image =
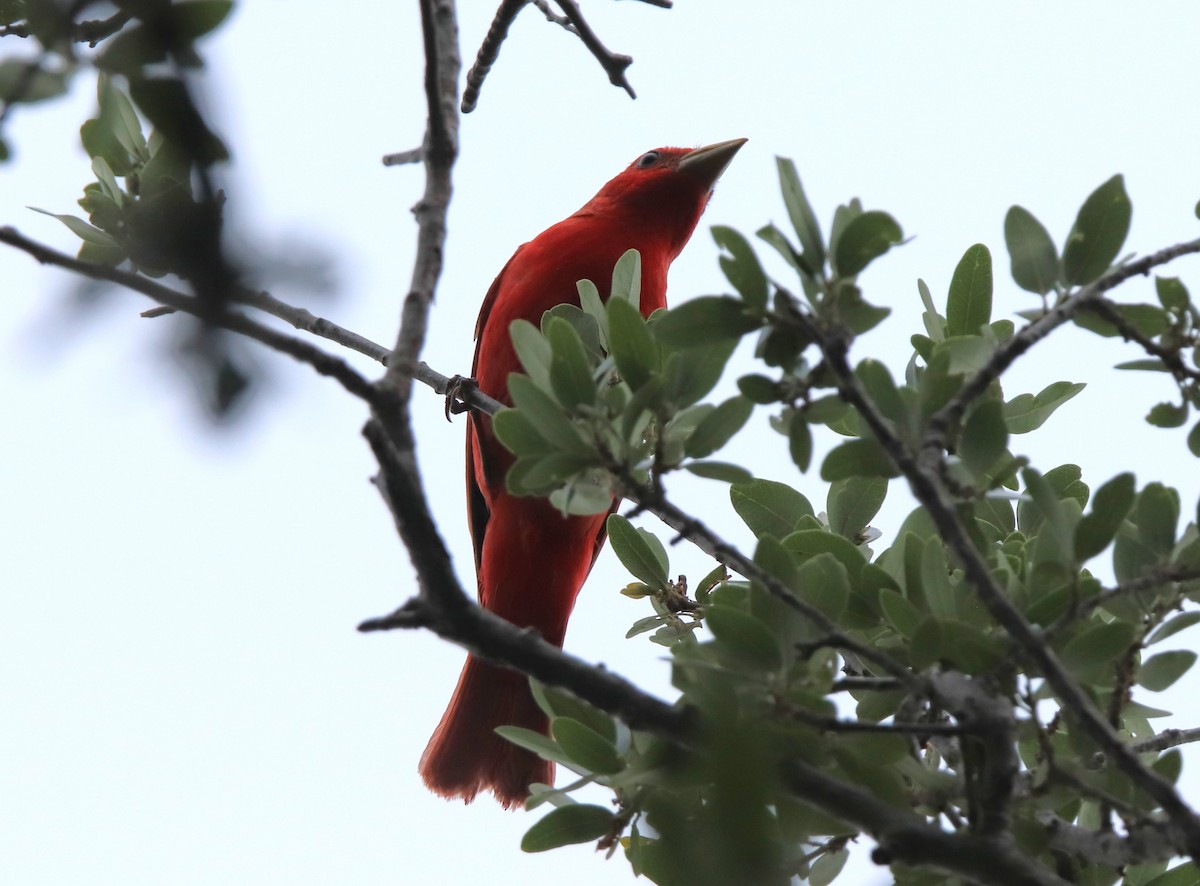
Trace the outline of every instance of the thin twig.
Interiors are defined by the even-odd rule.
[[[424,154],[422,146],[408,150],[389,154],[383,156],[382,160],[383,166],[391,166],[413,164],[422,162]]]
[[[492,67],[498,58],[501,47],[508,33],[509,27],[529,0],[503,0],[495,15],[474,62],[467,74],[461,105],[463,115],[472,112],[477,105],[479,94],[483,84]]]
[[[1164,347],[1139,331],[1136,326],[1120,313],[1114,304],[1104,299],[1096,299],[1082,306],[1082,310],[1094,313],[1114,326],[1126,341],[1134,341],[1148,354],[1160,360],[1182,389],[1188,383],[1200,380],[1200,370],[1189,368],[1181,357],[1179,348],[1172,349]]]
[[[634,60],[629,56],[612,52],[603,44],[587,22],[575,0],[555,0],[573,27],[575,32],[586,47],[599,62],[613,85],[623,88],[631,98],[636,99],[636,93],[624,74]]]
[[[246,336],[309,365],[319,373],[335,379],[349,392],[369,403],[374,402],[377,392],[367,380],[342,360],[304,341],[269,328],[241,314],[228,311],[215,312],[195,296],[185,294],[135,273],[76,259],[27,238],[12,227],[0,227],[0,241],[25,252],[41,263],[60,267],[89,278],[118,284],[148,296],[163,305],[200,318],[215,325]]]
[[[1200,741],[1200,728],[1184,729],[1166,729],[1154,737],[1128,745],[1131,751],[1138,754],[1159,752],[1173,748],[1183,744]]]
[[[1115,600],[1125,597],[1154,590],[1164,585],[1191,581],[1200,580],[1200,567],[1184,568],[1176,566],[1155,566],[1146,570],[1143,574],[1111,588],[1104,589],[1090,598],[1078,602],[1078,604],[1045,629],[1044,634],[1049,639],[1055,638],[1072,625],[1091,614],[1095,609],[1103,607]]]

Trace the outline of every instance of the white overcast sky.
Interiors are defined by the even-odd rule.
[[[356,635],[356,622],[394,609],[415,590],[408,560],[371,485],[361,406],[330,382],[273,354],[259,354],[272,379],[236,427],[214,431],[168,360],[173,319],[139,320],[146,300],[111,292],[86,316],[68,311],[72,279],[0,250],[0,711],[0,882],[17,884],[424,883],[630,882],[627,865],[581,847],[528,857],[516,847],[532,816],[445,802],[423,791],[415,765],[454,685],[463,653],[424,634]],[[732,224],[748,234],[769,219],[787,225],[774,177],[774,154],[793,156],[826,228],[836,203],[854,196],[895,216],[913,240],[862,275],[868,299],[894,307],[893,318],[855,346],[902,373],[919,320],[918,276],[942,299],[957,259],[975,241],[993,249],[998,317],[1035,304],[1008,279],[1001,220],[1014,201],[1034,211],[1060,243],[1086,194],[1121,171],[1135,207],[1128,249],[1143,252],[1197,236],[1200,6],[1190,2],[843,3],[678,1],[676,10],[593,0],[584,9],[611,48],[632,55],[636,102],[612,86],[576,40],[528,9],[515,25],[475,113],[464,119],[444,279],[425,357],[446,374],[469,369],[475,313],[491,279],[517,245],[574,210],[629,161],[650,147],[748,137],[671,279],[671,301],[725,289],[706,224]],[[309,306],[380,343],[391,343],[412,264],[419,168],[382,168],[379,156],[417,144],[424,125],[417,3],[253,0],[204,48],[213,65],[208,97],[237,160],[228,172],[229,207],[257,247],[336,259],[337,298]],[[1010,396],[1058,378],[1090,384],[1038,434],[1012,441],[1043,470],[1073,460],[1093,487],[1135,463],[1139,480],[1177,484],[1192,516],[1200,475],[1180,432],[1148,429],[1141,417],[1172,390],[1162,378],[1112,372],[1111,364],[1137,355],[1070,331],[1022,362],[1005,387]],[[8,129],[16,161],[0,169],[0,221],[71,252],[78,244],[58,223],[23,207],[69,212],[90,176],[76,133],[95,96],[83,76],[67,101],[14,113]],[[616,594],[628,578],[605,553],[580,599],[566,644],[573,651],[669,694],[661,648],[623,634],[648,609]],[[445,423],[437,396],[417,392],[420,454],[440,525],[468,587],[473,581],[462,493],[462,420]],[[729,455],[752,460],[760,476],[794,480],[822,510],[825,491],[816,476],[797,477],[780,439],[759,414]],[[736,541],[745,542],[720,483],[671,484],[670,489]],[[1198,726],[1196,676],[1176,691],[1144,700],[1179,710],[1174,726]],[[459,11],[468,63],[496,4],[470,0]],[[909,506],[897,488],[877,523],[887,543]],[[672,570],[698,576],[712,565],[694,551],[676,550]],[[1200,263],[1191,258],[1174,269],[1200,291]],[[889,882],[864,861],[847,883]],[[1121,290],[1127,300],[1154,300],[1149,281]],[[1184,751],[1194,789],[1200,749]]]

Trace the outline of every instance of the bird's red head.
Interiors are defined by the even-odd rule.
[[[627,217],[630,226],[652,225],[669,238],[674,255],[678,253],[692,233],[712,193],[717,180],[747,139],[739,138],[692,149],[676,147],[662,147],[644,153],[604,186],[580,212],[599,212]]]

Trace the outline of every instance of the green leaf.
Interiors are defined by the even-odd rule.
[[[540,708],[551,718],[558,717],[567,717],[584,724],[611,742],[615,742],[617,733],[615,723],[612,717],[590,704],[561,689],[545,685],[534,679],[530,679],[530,688],[535,700]]]
[[[810,465],[813,452],[813,438],[810,426],[803,413],[796,412],[792,416],[788,426],[789,453],[792,460],[802,472],[807,472]]]
[[[887,587],[879,591],[879,603],[885,617],[895,630],[907,638],[912,638],[921,624],[923,615],[905,596]]]
[[[501,409],[492,419],[493,431],[502,444],[516,455],[539,455],[555,452],[554,446],[541,435],[536,424],[532,422],[527,414],[517,409]]]
[[[779,383],[773,379],[759,374],[752,374],[739,377],[737,381],[739,391],[746,397],[756,404],[767,405],[779,401],[781,397],[781,388]]]
[[[1007,452],[1008,440],[1008,427],[1005,420],[1003,403],[995,399],[988,399],[979,404],[967,417],[959,447],[959,454],[966,467],[978,478],[984,478],[989,470]]]
[[[1165,622],[1151,634],[1146,642],[1147,646],[1155,644],[1171,636],[1200,622],[1200,612],[1192,611],[1179,614]]]
[[[1004,222],[1005,241],[1010,255],[1012,277],[1021,288],[1044,296],[1053,289],[1057,281],[1059,270],[1058,254],[1054,242],[1045,228],[1034,216],[1022,207],[1014,205],[1009,209]]]
[[[614,552],[625,567],[632,575],[653,588],[662,589],[668,587],[668,578],[667,567],[663,565],[655,551],[646,539],[625,517],[614,513],[609,516],[606,522],[606,528]]]
[[[992,264],[990,252],[984,244],[975,244],[968,249],[959,262],[952,277],[947,303],[947,332],[949,336],[979,335],[981,328],[990,322],[992,303]]]
[[[1123,473],[1108,481],[1096,491],[1091,511],[1082,517],[1075,530],[1074,547],[1076,560],[1083,562],[1101,553],[1112,541],[1135,500],[1135,479],[1132,473]]]
[[[1094,624],[1074,637],[1061,652],[1060,657],[1063,664],[1072,674],[1083,680],[1098,678],[1106,669],[1111,670],[1134,642],[1135,627],[1130,623],[1123,621]]]
[[[665,392],[667,399],[682,408],[697,402],[713,390],[719,380],[737,344],[736,338],[702,348],[689,348],[673,353],[663,371],[666,381]]]
[[[509,373],[508,388],[515,407],[519,408],[538,429],[541,434],[558,449],[586,456],[593,454],[592,446],[582,437],[578,428],[568,420],[560,404],[528,377],[517,373]]]
[[[1016,434],[1028,433],[1038,428],[1062,405],[1082,391],[1086,385],[1081,383],[1055,382],[1048,386],[1035,396],[1027,394],[1019,395],[1004,405],[1005,419],[1010,433]]]
[[[539,732],[527,728],[514,726],[500,726],[495,729],[496,733],[509,742],[534,753],[543,759],[569,766],[574,765],[553,740]]]
[[[835,622],[841,619],[849,600],[850,590],[850,575],[845,563],[833,551],[825,551],[815,555],[800,564],[798,583],[801,597]],[[857,565],[860,570],[863,562],[860,557]],[[793,545],[785,545],[789,551],[794,550]]]
[[[86,242],[93,243],[99,246],[114,248],[119,248],[119,244],[107,233],[97,228],[80,218],[66,214],[57,214],[34,207],[29,207],[33,211],[56,218],[71,230],[77,236]]]
[[[566,487],[554,490],[548,497],[549,503],[565,516],[574,515],[582,516],[602,514],[611,510],[614,500],[613,494],[610,488],[577,478]]]
[[[583,312],[595,320],[599,334],[600,346],[607,353],[612,351],[609,345],[609,326],[607,310],[598,289],[592,281],[585,279],[576,281],[576,286],[580,307]]]
[[[1182,404],[1176,404],[1168,402],[1164,402],[1153,405],[1145,420],[1151,425],[1164,428],[1173,428],[1182,426],[1187,420],[1189,413],[1189,408],[1186,402]]]
[[[1137,683],[1150,691],[1160,692],[1172,685],[1190,669],[1197,659],[1197,653],[1189,650],[1176,650],[1157,654],[1142,663],[1137,673]]]
[[[844,848],[833,852],[827,852],[814,862],[810,868],[808,879],[809,886],[827,886],[835,881],[849,858],[849,851]]]
[[[581,722],[567,717],[557,717],[551,720],[551,733],[554,739],[571,760],[588,771],[599,774],[614,774],[624,768],[624,764],[614,744],[607,738]]]
[[[829,482],[855,476],[892,478],[899,476],[899,472],[891,458],[876,441],[868,439],[856,439],[841,444],[830,451],[821,466],[821,478]]]
[[[995,350],[995,343],[979,335],[951,336],[937,343],[934,347],[934,361],[940,358],[947,360],[946,371],[954,376],[974,373],[982,369],[992,356]]]
[[[729,606],[715,605],[706,609],[705,624],[721,644],[738,658],[759,669],[769,671],[782,667],[783,659],[775,637],[769,628],[762,621],[747,613]]]
[[[1200,458],[1200,421],[1190,431],[1186,440],[1188,448],[1192,455]]]
[[[39,58],[25,59],[10,59],[0,62],[0,100],[7,104],[24,103],[33,103],[60,96],[67,91],[67,78],[63,72],[48,70],[42,67]]]
[[[1145,886],[1193,886],[1200,881],[1200,872],[1194,862],[1189,861],[1181,864],[1167,871],[1148,882]],[[1196,215],[1200,216],[1200,204],[1198,204]]]
[[[888,490],[888,481],[881,477],[868,477],[854,476],[839,480],[831,484],[827,497],[826,505],[830,531],[855,542],[883,504]]]
[[[904,239],[900,225],[888,214],[880,211],[871,211],[860,214],[848,223],[837,239],[834,261],[834,267],[840,277],[851,277],[857,275],[874,260]]]
[[[232,9],[232,0],[186,0],[172,6],[172,16],[177,29],[182,37],[194,40],[212,31],[222,23]]]
[[[574,804],[553,809],[530,828],[522,838],[521,849],[526,852],[540,852],[566,845],[589,842],[605,836],[614,827],[614,817],[610,809],[598,805]]]
[[[638,250],[630,248],[618,260],[614,267],[611,280],[610,299],[624,300],[640,310],[641,259]]]
[[[1174,547],[1176,531],[1179,515],[1179,501],[1177,492],[1156,482],[1147,485],[1138,497],[1135,515],[1139,538],[1142,544],[1161,557],[1169,555]]]
[[[1123,176],[1115,175],[1092,193],[1080,209],[1065,245],[1062,262],[1065,282],[1072,285],[1081,285],[1089,283],[1100,277],[1109,267],[1119,254],[1129,230],[1132,208],[1124,187]]]
[[[1156,290],[1160,303],[1164,309],[1176,311],[1184,310],[1190,303],[1190,296],[1188,290],[1179,278],[1171,277],[1155,277]]]
[[[718,246],[729,254],[719,256],[719,263],[727,278],[748,305],[760,309],[765,309],[768,297],[768,279],[752,247],[741,233],[732,228],[720,225],[711,227],[712,235]]]
[[[804,255],[804,260],[809,273],[814,276],[818,275],[824,264],[824,246],[818,221],[804,191],[794,163],[791,159],[776,156],[776,161],[784,200],[792,225],[798,236]]]
[[[907,411],[888,369],[882,362],[872,359],[864,359],[854,370],[876,406],[885,417],[896,423],[902,422]]]
[[[510,326],[509,333],[517,355],[525,372],[539,387],[546,391],[550,391],[550,367],[552,356],[552,348],[540,330],[526,319],[515,319]]]
[[[596,396],[596,385],[592,376],[592,370],[582,338],[571,323],[561,317],[550,317],[545,326],[545,334],[552,350],[550,369],[551,386],[559,402],[569,409],[594,403]]]
[[[746,313],[744,301],[726,296],[702,296],[690,300],[670,310],[658,318],[653,328],[655,336],[659,341],[677,348],[695,348],[737,339],[762,325],[760,320]]]
[[[196,163],[203,167],[229,158],[228,151],[220,140],[209,128],[193,102],[189,91],[182,81],[175,77],[131,77],[130,82],[130,94],[137,107],[167,139],[185,150]]]
[[[782,540],[794,530],[802,516],[813,516],[812,506],[806,497],[785,483],[762,479],[756,479],[746,483],[739,483],[730,487],[730,500],[735,511],[758,538],[769,535]]]
[[[627,382],[632,390],[636,390],[644,385],[652,375],[660,370],[660,351],[637,308],[624,299],[610,299],[606,310],[609,333],[609,351],[623,380]]]
[[[747,422],[755,405],[745,397],[739,395],[730,398],[720,404],[701,420],[686,442],[684,447],[685,455],[694,458],[705,458],[723,447]]]
[[[749,482],[754,479],[752,473],[745,468],[738,465],[725,462],[713,461],[696,461],[688,463],[683,466],[685,470],[701,478],[715,480],[732,484]]]

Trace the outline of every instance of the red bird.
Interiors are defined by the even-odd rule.
[[[577,280],[593,280],[606,300],[613,267],[625,250],[637,248],[641,256],[640,310],[645,316],[664,306],[668,268],[691,237],[718,178],[746,139],[735,139],[692,150],[666,147],[646,152],[607,184],[581,209],[519,248],[494,281],[483,303],[476,327],[477,342],[472,371],[482,391],[509,405],[507,376],[521,369],[508,329],[517,318],[539,325],[544,312],[561,303],[578,304]],[[467,492],[480,604],[518,626],[535,628],[546,641],[561,647],[573,604],[605,541],[605,514],[565,517],[545,499],[513,496],[505,489],[505,475],[514,458],[492,434],[490,418],[473,412],[468,419],[466,450]],[[552,783],[554,765],[502,739],[494,730],[500,725],[515,725],[546,733],[549,721],[533,699],[525,676],[469,656],[452,698],[420,761],[420,773],[430,791],[469,803],[479,791],[490,790],[507,809],[523,803],[533,782]]]

